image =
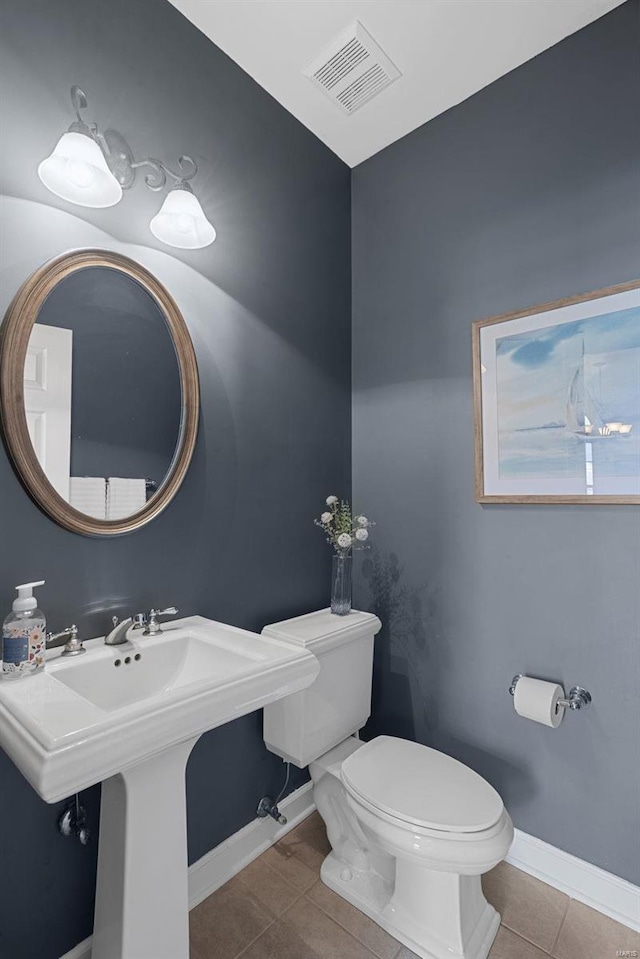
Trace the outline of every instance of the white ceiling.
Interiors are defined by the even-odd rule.
[[[354,166],[620,4],[624,0],[171,0],[173,5],[350,166]],[[300,72],[340,32],[357,18],[401,71],[402,77],[352,115],[347,116]]]

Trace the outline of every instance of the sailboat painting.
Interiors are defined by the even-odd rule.
[[[640,284],[629,284],[556,305],[552,304],[524,313],[474,324],[477,410],[476,427],[476,465],[481,487],[475,489],[478,501],[563,502],[640,502]]]

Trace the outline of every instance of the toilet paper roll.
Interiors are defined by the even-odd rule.
[[[518,681],[515,687],[514,700],[514,707],[519,716],[556,728],[562,720],[565,710],[557,705],[559,700],[564,698],[564,691],[562,687],[556,684],[529,677],[523,676]]]

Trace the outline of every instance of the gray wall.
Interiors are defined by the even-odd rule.
[[[42,577],[48,581],[38,596],[53,629],[75,620],[85,636],[103,634],[112,614],[175,602],[184,614],[198,613],[258,631],[265,623],[327,604],[330,554],[312,522],[328,490],[350,495],[350,172],[338,159],[170,6],[157,0],[87,4],[79,0],[3,0],[0,27],[1,145],[2,194],[0,289],[3,305],[40,260],[74,246],[103,245],[134,256],[166,282],[189,324],[198,357],[202,391],[201,425],[195,457],[181,492],[162,516],[143,530],[114,540],[89,539],[65,532],[42,514],[25,493],[4,452],[0,450],[0,608],[9,609],[15,583]],[[56,834],[58,807],[44,805],[7,758],[0,756],[0,956],[12,959],[56,959],[91,932],[96,842],[86,849]],[[140,184],[114,208],[98,212],[60,202],[40,184],[35,170],[72,119],[67,90],[79,83],[90,98],[92,117],[125,133],[138,155],[155,155],[173,163],[181,152],[191,153],[201,165],[194,187],[219,236],[214,244],[201,252],[172,251],[156,242],[147,226],[161,199]],[[263,748],[259,712],[202,737],[188,766],[189,854],[193,861],[252,819],[259,796],[280,789],[284,767]],[[92,829],[97,832],[98,788],[86,792]]]
[[[637,507],[483,506],[474,504],[470,329],[472,321],[628,280],[638,275],[640,256],[638,2],[631,1],[357,167],[352,177],[353,303],[353,485],[356,504],[379,522],[374,534],[379,550],[368,555],[359,579],[358,602],[380,612],[386,627],[377,645],[374,714],[367,733],[396,733],[445,750],[484,774],[500,790],[517,827],[634,882],[640,881],[640,834],[638,830],[639,520]],[[568,717],[556,731],[516,717],[507,690],[513,673],[521,672],[589,687],[595,700],[590,712]]]

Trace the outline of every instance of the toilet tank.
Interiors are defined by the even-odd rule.
[[[262,632],[270,637],[304,647],[315,655],[320,663],[320,673],[311,686],[264,707],[264,741],[270,751],[302,768],[363,727],[371,712],[371,690],[374,638],[381,627],[380,620],[373,614],[354,610],[344,616],[335,615],[327,609],[266,626]]]

